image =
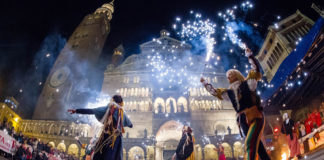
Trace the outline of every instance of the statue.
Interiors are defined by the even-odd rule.
[[[173,102],[174,101],[170,100],[170,106],[171,110],[170,113],[175,113],[174,106],[173,107]]]
[[[228,133],[230,136],[231,134],[231,128],[229,126],[227,127]]]
[[[160,102],[158,105],[158,113],[162,113],[162,106]]]
[[[184,105],[182,103],[180,107],[181,108],[181,112],[184,112]]]
[[[145,127],[144,132],[144,138],[147,138],[147,129]]]

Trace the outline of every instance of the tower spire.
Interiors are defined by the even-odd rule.
[[[113,6],[114,0],[110,1],[112,2],[106,3],[104,4],[95,11],[95,14],[106,14],[110,22],[111,18],[112,20],[112,15],[114,12],[114,4]]]
[[[114,0],[113,0],[108,4],[112,4],[110,5],[114,6]]]

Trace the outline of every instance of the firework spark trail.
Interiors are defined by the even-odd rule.
[[[176,18],[176,24],[173,24],[173,28],[176,29],[179,24],[181,27],[181,31],[177,32],[177,33],[181,38],[186,40],[189,41],[198,40],[202,42],[206,47],[206,57],[205,61],[208,62],[212,54],[214,49],[214,45],[216,44],[215,38],[212,36],[215,36],[216,24],[208,19],[203,19],[201,14],[197,12],[192,20],[189,20],[184,23],[180,24],[181,23],[181,19],[180,18]],[[193,11],[190,11],[191,15],[195,15]]]
[[[234,44],[239,46],[242,50],[246,49],[246,45],[245,44],[239,37],[236,32],[238,29],[234,24],[233,26],[233,22],[237,21],[236,20],[235,12],[238,11],[238,7],[236,5],[231,8],[232,9],[227,9],[225,13],[219,12],[218,15],[221,19],[223,19],[225,23],[225,28],[223,25],[222,27],[225,31],[224,37],[223,40],[226,40],[225,36],[226,37],[228,37],[230,41]],[[250,9],[253,8],[253,4],[248,1],[241,3],[241,11],[245,12]]]
[[[208,62],[214,50],[217,46],[215,38],[219,35],[222,37],[222,41],[217,45],[221,46],[226,43],[226,40],[229,40],[233,45],[237,46],[242,49],[245,50],[247,46],[243,41],[238,35],[239,30],[244,32],[244,33],[248,30],[243,26],[237,25],[237,22],[245,16],[248,11],[255,7],[250,1],[245,1],[239,5],[235,5],[218,13],[216,19],[220,20],[217,24],[211,20],[207,18],[202,18],[202,14],[191,11],[190,12],[189,20],[183,20],[179,17],[177,17],[175,22],[172,26],[175,31],[180,38],[185,42],[191,44],[195,47],[200,48],[203,46],[205,47],[206,55],[206,62],[204,70],[202,76],[204,76],[205,69],[209,67]],[[243,68],[238,68],[240,69],[245,70],[244,74],[248,74],[250,68],[248,64],[245,64]],[[262,88],[270,88],[274,85],[269,84],[262,80]],[[235,49],[230,49],[228,53],[233,53]],[[219,28],[216,34],[216,26],[219,26]],[[232,68],[237,68],[235,64]],[[276,18],[280,20],[280,17]],[[225,56],[230,56],[229,54]],[[220,58],[216,59],[219,60]],[[217,62],[214,63],[217,64]]]

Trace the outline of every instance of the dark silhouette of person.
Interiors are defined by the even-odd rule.
[[[158,105],[158,113],[162,113],[162,106],[160,102]]]
[[[174,101],[170,101],[170,103],[171,113],[175,113],[173,102]]]
[[[182,113],[183,111],[184,113],[184,105],[182,103],[180,107]]]
[[[144,132],[144,138],[147,138],[147,129],[145,127]]]
[[[229,126],[227,127],[228,133],[230,136],[231,134],[231,128]]]

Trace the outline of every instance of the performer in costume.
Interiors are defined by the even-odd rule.
[[[194,160],[194,146],[195,140],[193,135],[192,134],[192,129],[188,126],[184,126],[182,132],[182,136],[176,150],[176,153],[173,155],[172,160]]]
[[[283,116],[283,123],[281,128],[281,132],[286,135],[287,140],[290,152],[290,159],[293,159],[296,155],[299,158],[301,158],[300,148],[297,136],[295,129],[298,129],[293,126],[295,125],[293,120],[289,118],[287,113],[284,113]]]
[[[256,93],[257,83],[262,77],[257,61],[253,55],[251,50],[247,48],[245,51],[245,53],[248,58],[252,68],[246,78],[241,74],[241,72],[235,69],[231,69],[227,71],[226,75],[230,84],[228,89],[223,88],[219,88],[215,89],[211,84],[207,83],[202,76],[201,81],[208,92],[219,99],[223,101],[223,96],[228,97],[232,103],[233,107],[237,113],[237,119],[240,130],[242,136],[241,129],[246,138],[245,141],[245,159],[251,160],[255,160],[257,156],[257,151],[259,156],[263,160],[269,160],[270,158],[267,153],[264,147],[262,142],[260,140],[264,127],[265,120],[262,111],[262,107],[260,101],[260,97]]]
[[[95,147],[96,137],[94,137],[90,139],[90,143],[88,144],[82,144],[80,140],[79,141],[79,137],[75,137],[75,138],[80,146],[81,148],[85,149],[85,154],[82,159],[85,160],[91,160],[91,154],[93,153],[94,145]]]
[[[224,151],[224,147],[220,144],[219,143],[218,148],[214,148],[215,151],[217,151],[219,157],[218,160],[226,160],[226,157]]]
[[[74,113],[85,114],[94,114],[99,121],[103,124],[103,130],[94,148],[92,156],[92,160],[122,160],[123,158],[122,133],[124,133],[124,126],[132,128],[133,126],[131,122],[127,116],[124,112],[122,106],[124,105],[122,97],[119,95],[114,95],[112,99],[114,101],[110,103],[105,107],[101,107],[92,109],[71,109],[67,110],[72,114]]]

